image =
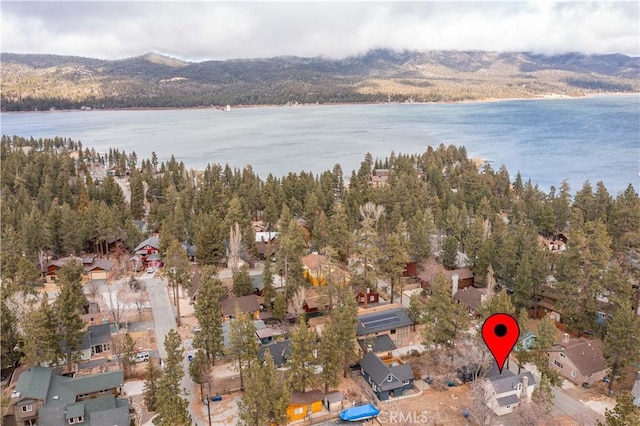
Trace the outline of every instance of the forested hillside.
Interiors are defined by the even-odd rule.
[[[342,59],[283,57],[193,63],[165,57],[154,53],[138,57],[111,61],[77,57],[2,53],[2,111],[90,108],[128,108],[193,107],[301,103],[379,102],[430,102],[543,96],[551,94],[577,96],[591,93],[639,91],[640,59],[617,54],[589,56],[575,53],[555,56],[536,55],[529,53],[465,52],[454,51],[401,52],[379,49],[357,56]]]
[[[1,148],[2,170],[2,267],[3,289],[32,290],[38,279],[25,279],[44,256],[64,256],[85,251],[106,254],[107,241],[120,240],[129,251],[144,237],[133,221],[146,220],[150,232],[160,232],[164,241],[178,240],[197,245],[199,261],[214,265],[224,254],[224,243],[234,222],[240,224],[248,258],[254,256],[251,220],[261,220],[270,231],[292,218],[303,217],[312,230],[311,249],[330,253],[343,265],[363,248],[362,237],[374,241],[378,274],[391,274],[393,259],[387,256],[397,251],[420,261],[429,259],[434,252],[445,267],[454,267],[457,251],[463,253],[481,285],[487,283],[487,272],[492,270],[498,285],[511,289],[516,307],[535,308],[537,298],[551,275],[555,277],[555,290],[567,295],[561,299],[573,330],[593,329],[593,316],[599,307],[596,296],[621,292],[630,301],[634,298],[631,283],[638,283],[638,251],[640,247],[640,199],[632,185],[616,196],[610,195],[602,183],[586,183],[574,193],[564,181],[544,194],[533,182],[523,182],[518,173],[513,178],[504,166],[495,171],[488,163],[479,170],[467,156],[464,147],[447,146],[431,147],[422,155],[408,156],[392,153],[388,159],[374,159],[367,155],[358,170],[345,177],[339,164],[317,176],[301,172],[259,180],[249,167],[239,170],[214,163],[198,174],[173,159],[164,163],[111,149],[105,156],[79,143],[61,138],[33,140],[3,136]],[[549,252],[539,240],[542,236],[552,238],[560,233],[568,235],[567,251],[561,254]],[[132,202],[125,202],[122,190],[111,173],[98,180],[89,173],[101,168],[126,178]],[[377,187],[370,184],[373,169],[390,169],[387,184]],[[368,203],[378,207],[374,229],[365,226],[364,216],[374,217],[362,209]]]

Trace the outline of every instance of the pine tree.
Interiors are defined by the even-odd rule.
[[[402,274],[408,261],[408,256],[405,248],[401,241],[401,237],[394,232],[387,235],[382,253],[378,259],[379,267],[380,271],[388,277],[391,283],[390,296],[390,302],[392,304],[396,293],[402,294],[402,289],[399,288]]]
[[[480,309],[481,315],[483,320],[494,314],[499,313],[505,313],[515,317],[516,310],[512,303],[510,298],[505,289],[502,289],[500,292],[490,299],[482,303]]]
[[[348,221],[347,215],[344,207],[342,203],[338,202],[334,205],[334,213],[330,216],[328,224],[328,243],[332,248],[336,250],[336,256],[341,262],[345,262],[350,254],[353,245],[351,232],[349,232]]]
[[[549,365],[549,358],[546,352],[553,348],[556,340],[557,330],[554,319],[547,315],[542,320],[538,325],[536,336],[536,340],[534,341],[530,355],[531,359],[540,373],[549,380],[552,386],[558,386],[562,383],[562,379],[555,369],[552,369]]]
[[[627,367],[634,362],[640,359],[640,318],[635,313],[628,300],[621,300],[611,319],[607,321],[603,343],[603,354],[605,359],[611,370],[609,386],[611,392],[615,378],[623,375]]]
[[[122,350],[121,363],[124,370],[127,376],[131,376],[131,369],[132,359],[135,355],[136,350],[135,347],[136,342],[133,339],[131,335],[127,332],[124,336],[122,343]]]
[[[198,249],[197,254],[199,263],[206,265],[214,265],[225,255],[224,240],[224,234],[221,225],[221,220],[216,210],[215,211],[199,216],[198,225],[196,234],[195,243]]]
[[[222,314],[220,300],[224,292],[222,283],[217,276],[217,271],[214,266],[206,265],[201,269],[201,281],[198,293],[197,302],[195,306],[195,315],[201,328],[194,338],[194,346],[203,350],[211,364],[215,364],[215,357],[222,355],[224,350],[222,326]]]
[[[468,317],[462,307],[452,299],[446,277],[440,272],[431,287],[431,296],[425,305],[424,316],[424,325],[425,323],[423,338],[425,346],[437,349],[444,347],[450,349],[454,347],[456,341],[467,328]]]
[[[339,335],[335,324],[328,322],[324,327],[321,339],[319,343],[318,352],[318,356],[319,362],[322,367],[322,371],[320,374],[320,380],[324,387],[325,393],[328,393],[330,388],[338,385],[341,362],[341,349],[339,345]]]
[[[164,272],[173,288],[173,299],[177,312],[177,325],[180,326],[179,292],[179,287],[190,291],[191,287],[191,281],[190,264],[185,249],[177,240],[173,240],[168,246],[164,259]]]
[[[264,364],[254,362],[248,368],[248,378],[242,397],[238,403],[240,415],[239,424],[249,426],[268,426],[274,424],[285,424],[287,420],[287,409],[290,399],[290,395],[285,378],[276,370],[270,351],[266,350]]]
[[[2,368],[5,368],[13,366],[15,362],[19,360],[20,356],[16,348],[18,346],[20,336],[17,329],[17,320],[12,310],[10,310],[6,304],[4,299],[0,299],[0,349],[1,353],[0,360]]]
[[[429,259],[432,255],[431,237],[435,231],[434,219],[430,209],[424,210],[418,209],[414,215],[410,219],[408,223],[409,241],[410,253],[415,257],[418,262]]]
[[[247,265],[243,265],[238,272],[233,274],[233,291],[236,297],[239,297],[249,295],[253,293],[253,283],[248,271]]]
[[[559,261],[557,277],[558,281],[557,289],[561,296],[559,300],[559,307],[563,313],[563,320],[569,329],[575,331],[589,330],[593,328],[595,323],[595,313],[598,309],[597,298],[602,293],[602,272],[608,268],[612,256],[611,241],[605,226],[602,222],[586,222],[582,226],[572,229],[571,240],[566,251]]]
[[[158,404],[158,394],[159,382],[161,374],[160,370],[153,360],[150,360],[147,364],[146,378],[143,390],[144,402],[148,411],[152,412],[156,411]]]
[[[265,302],[267,306],[271,307],[275,296],[275,290],[273,286],[273,281],[272,262],[269,256],[264,262],[264,267],[262,277],[263,291],[263,295]]]
[[[288,384],[286,378],[276,368],[272,357],[269,351],[267,351],[262,369],[263,388],[267,390],[269,397],[266,404],[267,408],[266,412],[269,425],[276,424],[287,424],[287,410],[290,400],[290,393]]]
[[[35,366],[44,363],[50,363],[57,365],[62,354],[56,327],[55,315],[52,308],[49,304],[45,293],[38,307],[33,307],[25,313],[23,324],[23,338],[21,347],[21,351],[24,355],[21,361],[23,365]]]
[[[343,369],[343,375],[346,377],[348,366],[357,359],[357,355],[354,349],[358,321],[357,316],[357,302],[353,296],[353,292],[351,286],[345,286],[338,298],[339,301],[331,312],[331,321],[336,330],[338,337],[337,342],[340,349],[340,364]]]
[[[275,297],[273,311],[274,317],[280,321],[285,318],[286,312],[286,300],[285,296],[283,292],[278,292]]]
[[[315,332],[309,328],[303,315],[291,333],[291,354],[287,361],[289,372],[290,383],[293,390],[301,392],[305,391],[307,385],[315,370],[313,365],[315,362],[314,353],[316,342],[316,337]]]
[[[176,330],[171,329],[165,337],[164,344],[167,355],[163,368],[162,375],[158,383],[157,392],[157,415],[153,420],[153,424],[159,426],[175,426],[192,425],[192,420],[188,412],[188,401],[181,396],[182,392],[180,385],[184,372],[182,364],[183,352],[181,346],[182,342]]]
[[[613,410],[605,409],[606,426],[634,426],[640,424],[640,407],[634,405],[633,397],[629,392],[625,391],[620,394],[616,397],[616,404]],[[603,426],[600,422],[598,426]]]
[[[239,416],[238,424],[242,426],[267,426],[267,403],[268,399],[264,398],[265,395],[269,395],[272,390],[264,388],[264,380],[262,380],[262,370],[264,367],[257,362],[253,362],[246,370],[248,377],[246,385],[243,386],[244,389],[241,398],[238,402]],[[265,353],[265,359],[271,356],[268,350]]]
[[[241,388],[244,388],[244,373],[251,370],[251,365],[257,362],[258,343],[256,340],[256,330],[254,322],[248,315],[241,312],[236,304],[233,320],[230,325],[229,336],[230,341],[229,356],[238,361],[238,370],[240,374]]]
[[[85,300],[82,290],[82,266],[77,262],[70,262],[59,270],[58,277],[61,290],[54,304],[54,309],[58,335],[65,345],[65,357],[68,368],[76,359],[83,340],[84,334],[83,330],[84,324],[82,317]]]
[[[453,236],[449,236],[445,238],[440,255],[441,257],[441,262],[444,267],[448,269],[453,269],[457,267],[458,239]]]
[[[205,352],[201,350],[197,350],[195,358],[189,363],[189,373],[194,383],[198,384],[200,387],[200,393],[202,397],[204,397],[203,390],[203,384],[208,383],[211,370],[211,365],[209,360]]]

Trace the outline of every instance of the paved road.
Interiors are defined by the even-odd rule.
[[[552,413],[555,416],[567,415],[581,424],[586,426],[597,425],[599,421],[604,423],[606,418],[568,395],[561,388],[552,388],[552,390],[554,397]]]
[[[158,351],[161,359],[166,359],[166,351],[164,345],[164,340],[170,329],[177,329],[176,319],[173,306],[171,305],[167,289],[167,283],[162,279],[146,274],[141,278],[145,283],[147,292],[148,292],[154,320],[154,329],[158,346]],[[195,396],[194,384],[188,372],[189,363],[185,357],[183,362],[184,375],[180,386],[188,392],[189,405],[188,410],[194,425],[205,425],[194,412],[193,407]]]

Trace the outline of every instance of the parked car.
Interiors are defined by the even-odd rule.
[[[201,330],[201,326],[197,325],[194,325],[192,329],[194,333],[200,332]]]
[[[132,362],[136,363],[148,361],[150,360],[150,355],[148,351],[144,351],[142,352],[136,353],[131,359]]]
[[[156,272],[156,268],[154,267],[149,267],[149,269],[148,267],[146,271],[147,273],[148,274],[152,274]]]

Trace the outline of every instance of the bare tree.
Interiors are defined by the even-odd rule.
[[[305,312],[303,306],[307,295],[307,291],[305,287],[299,287],[292,295],[290,299],[287,304],[288,312],[295,313],[298,317]]]
[[[121,294],[127,290],[122,290],[113,292],[109,288],[109,294],[108,298],[109,304],[109,308],[112,316],[116,324],[117,332],[119,332],[121,322],[126,309],[126,304],[120,302],[120,298]]]
[[[234,226],[230,229],[229,252],[228,260],[229,266],[233,274],[237,273],[239,269],[240,253],[242,236],[239,224],[236,222]]]
[[[493,413],[487,404],[489,402],[491,395],[486,386],[486,382],[484,379],[480,379],[473,382],[471,386],[471,406],[469,410],[469,419],[473,424],[482,425],[490,425],[492,421]]]
[[[87,287],[88,290],[90,295],[94,301],[95,301],[99,292],[99,282],[95,280],[91,280],[93,281],[90,281]]]

